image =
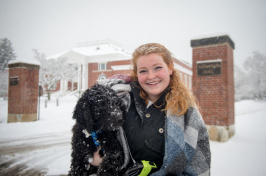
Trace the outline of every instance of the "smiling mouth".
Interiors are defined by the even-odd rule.
[[[162,81],[157,81],[159,82],[155,82],[147,83],[147,85],[155,85],[161,82]]]

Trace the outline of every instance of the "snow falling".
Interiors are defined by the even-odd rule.
[[[41,97],[40,120],[35,122],[21,123],[6,123],[7,119],[7,101],[0,98],[0,176],[4,170],[8,170],[16,174],[19,173],[22,175],[38,175],[35,173],[40,173],[43,175],[67,175],[70,167],[71,141],[72,134],[71,129],[74,123],[72,119],[72,113],[78,98],[73,95],[68,95],[60,98],[59,106],[56,106],[56,97],[53,96],[47,107],[44,106],[45,97]],[[211,170],[211,175],[218,176],[231,176],[238,175],[244,176],[255,175],[261,175],[266,172],[265,164],[266,160],[263,154],[266,147],[266,139],[264,135],[266,131],[264,124],[266,124],[266,101],[246,100],[235,103],[236,118],[235,122],[236,128],[236,134],[227,142],[223,143],[215,142],[211,142],[212,159]]]

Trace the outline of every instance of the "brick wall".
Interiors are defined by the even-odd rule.
[[[227,42],[219,42],[217,43],[210,43],[194,46],[193,47],[193,84],[192,89],[200,104],[204,121],[208,125],[229,126],[234,124],[234,89],[233,52],[234,46]],[[220,60],[221,60],[221,74],[217,75],[199,76],[197,70],[197,61]]]
[[[88,66],[88,87],[90,87],[95,84],[95,83],[98,79],[98,78],[101,74],[105,74],[107,78],[112,76],[116,74],[131,74],[131,70],[114,70],[110,67],[112,66],[125,65],[130,65],[130,60],[124,60],[120,61],[115,61],[107,62],[107,69],[102,71],[98,70],[98,63],[89,63]]]
[[[28,118],[27,116],[31,116],[30,118],[32,118],[32,113],[36,117],[37,112],[38,100],[38,95],[39,91],[38,88],[39,82],[38,84],[39,78],[39,66],[20,63],[16,63],[16,64],[9,65],[9,80],[8,101],[8,112],[9,116],[13,114],[14,115],[21,114],[19,115],[27,114],[31,114],[25,116],[26,117],[20,121],[22,121]],[[12,85],[12,79],[17,79],[18,81],[17,83]],[[17,121],[16,119],[12,117],[11,122],[13,122]]]

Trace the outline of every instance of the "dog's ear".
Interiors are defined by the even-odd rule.
[[[119,92],[121,93],[117,93],[118,98],[119,98],[121,109],[122,107],[123,111],[127,112],[129,109],[131,102],[131,98],[129,93],[127,92]]]
[[[93,131],[93,121],[91,113],[91,105],[90,94],[91,90],[89,89],[87,89],[82,95],[80,99],[78,101],[74,110],[73,117],[73,119],[76,119],[79,124],[89,131]]]

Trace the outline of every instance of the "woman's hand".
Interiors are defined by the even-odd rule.
[[[100,156],[99,151],[102,149],[100,148],[94,153],[93,157],[93,161],[89,163],[94,166],[99,166],[102,162],[103,158]]]

